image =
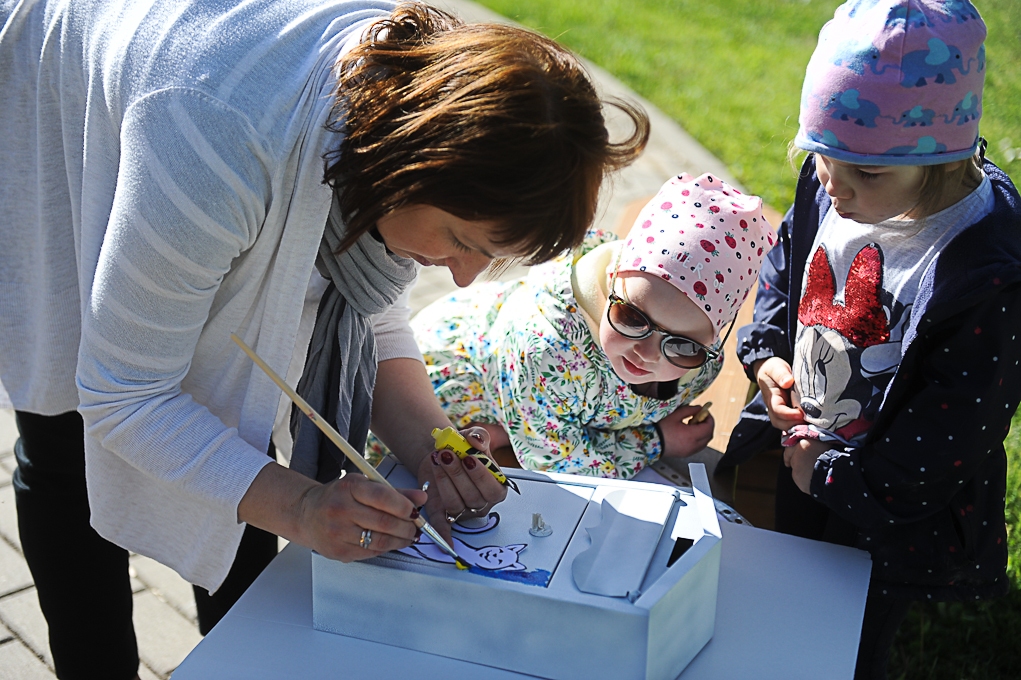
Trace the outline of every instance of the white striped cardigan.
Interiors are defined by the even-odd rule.
[[[295,350],[303,303],[330,203],[330,188],[322,184],[324,151],[340,144],[338,136],[325,130],[337,56],[394,5],[388,1],[263,0],[231,6],[219,2],[66,0],[13,3],[6,0],[0,6],[0,117],[5,129],[0,159],[0,405],[49,415],[78,408],[85,419],[87,475],[93,525],[109,540],[171,566],[188,580],[215,591],[232,563],[243,527],[237,520],[237,504],[268,459],[265,455],[280,393],[228,340],[235,330],[283,374]],[[377,323],[380,359],[420,356],[407,327],[407,309],[394,309]]]

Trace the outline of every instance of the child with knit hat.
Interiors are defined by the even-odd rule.
[[[780,244],[763,265],[753,324],[739,330],[739,359],[762,390],[734,431],[723,464],[738,464],[763,448],[785,447],[777,488],[776,527],[784,532],[856,546],[872,553],[873,569],[855,678],[882,678],[894,633],[912,600],[974,600],[1007,592],[1004,505],[1006,462],[1003,441],[1021,397],[1021,348],[1017,323],[1021,310],[1021,200],[1007,175],[983,157],[984,143],[978,134],[986,62],[984,22],[968,0],[852,0],[839,7],[821,32],[804,80],[797,148],[811,152],[801,172],[795,200],[779,231]]]
[[[694,177],[684,174],[671,179],[645,207],[625,240],[595,231],[578,251],[531,269],[526,278],[511,282],[486,282],[458,292],[423,309],[412,322],[435,391],[448,417],[459,428],[480,424],[490,432],[493,448],[510,445],[523,468],[629,479],[662,456],[686,456],[702,450],[713,436],[713,420],[690,424],[683,422],[701,409],[692,403],[717,376],[723,362],[722,347],[740,306],[755,281],[762,258],[776,240],[772,229],[762,216],[760,198],[741,194],[713,175]]]

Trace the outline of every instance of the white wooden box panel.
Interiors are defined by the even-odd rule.
[[[494,510],[500,515],[499,525],[484,534],[454,534],[476,548],[527,543],[519,558],[529,570],[520,580],[506,580],[393,554],[347,565],[312,553],[313,624],[316,629],[549,678],[610,677],[624,679],[674,679],[712,637],[715,619],[722,536],[703,465],[690,465],[693,490],[643,483],[511,470],[504,471],[519,484],[521,495],[512,494]],[[676,497],[650,562],[638,566],[646,571],[640,590],[625,597],[608,597],[580,591],[571,572],[574,559],[592,545],[587,529],[600,525],[604,496],[621,490],[633,494],[671,494]],[[401,467],[386,460],[380,469],[398,488],[416,486],[413,477]],[[532,512],[540,512],[554,531],[548,538],[528,535]],[[670,567],[666,566],[677,539],[695,541]],[[618,555],[621,570],[636,569],[627,550]]]

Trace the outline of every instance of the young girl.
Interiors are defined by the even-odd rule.
[[[412,322],[432,383],[447,416],[460,428],[479,423],[490,431],[493,448],[510,445],[523,468],[622,478],[630,478],[661,456],[686,456],[701,450],[713,437],[712,418],[698,424],[684,424],[700,407],[689,404],[712,382],[722,366],[721,348],[739,308],[755,279],[761,259],[776,237],[762,215],[760,198],[740,194],[716,177],[681,175],[668,181],[642,211],[624,242],[598,232],[572,254],[532,269],[527,278],[512,282],[488,282],[437,302],[422,310]]]
[[[983,22],[970,3],[929,0],[866,0],[845,3],[823,29],[805,78],[797,146],[812,153],[801,173],[795,201],[780,230],[780,244],[763,267],[753,323],[739,332],[739,358],[762,391],[735,430],[724,463],[738,463],[765,447],[785,446],[777,493],[777,529],[870,551],[874,567],[859,650],[857,678],[885,677],[886,656],[894,634],[912,600],[980,599],[1007,592],[1004,499],[1006,461],[1003,442],[1021,395],[1019,319],[1021,312],[1021,225],[1018,193],[1003,172],[982,157],[978,129],[985,62]]]

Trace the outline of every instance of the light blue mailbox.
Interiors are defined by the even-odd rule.
[[[510,494],[489,517],[454,527],[457,551],[475,565],[467,572],[433,559],[443,559],[428,546],[347,565],[312,553],[313,624],[316,629],[549,678],[601,677],[674,680],[711,638],[714,630],[722,536],[704,465],[691,463],[692,490],[654,484],[505,469],[518,484],[521,495]],[[415,479],[390,457],[378,469],[397,487],[414,488]],[[549,532],[535,531],[538,513]]]

